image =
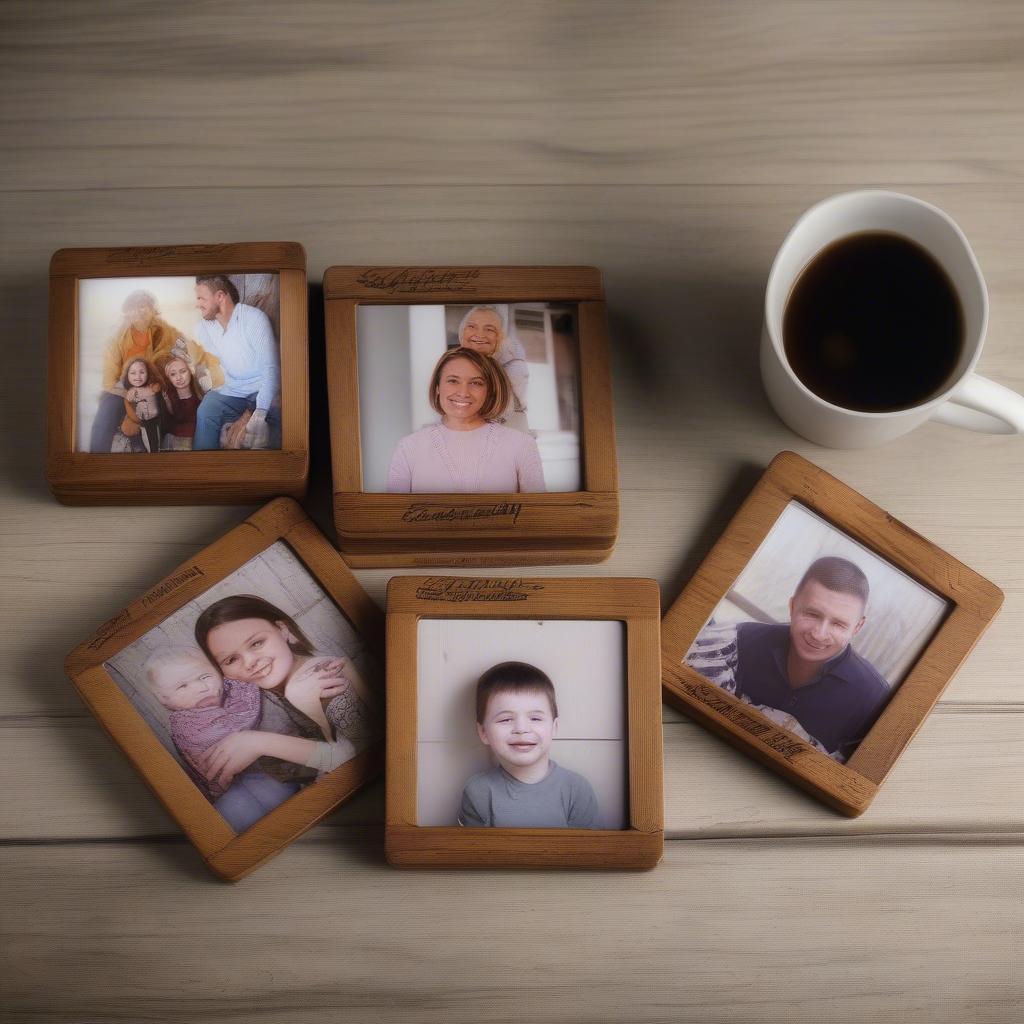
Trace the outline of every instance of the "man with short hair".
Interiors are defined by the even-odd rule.
[[[775,709],[794,718],[803,730],[837,760],[845,761],[870,729],[891,693],[887,682],[869,661],[854,651],[850,641],[863,629],[869,594],[869,582],[860,568],[843,557],[827,556],[815,560],[804,573],[789,602],[790,623],[743,622],[728,629],[710,623],[696,640],[685,660],[699,673],[752,705]]]
[[[277,341],[270,320],[262,310],[240,302],[237,288],[226,274],[209,274],[196,277],[196,305],[203,317],[196,329],[196,338],[203,348],[217,356],[224,374],[224,383],[204,396],[198,408],[194,449],[220,449],[222,428],[230,424],[225,447],[280,447],[280,415],[275,400],[280,392],[280,361]]]

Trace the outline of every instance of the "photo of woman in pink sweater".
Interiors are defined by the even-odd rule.
[[[540,454],[533,436],[497,422],[512,398],[512,388],[504,369],[493,359],[470,348],[456,348],[447,350],[436,363],[429,385],[429,401],[440,420],[400,439],[394,449],[388,474],[388,491],[394,493],[538,493],[546,490]]]

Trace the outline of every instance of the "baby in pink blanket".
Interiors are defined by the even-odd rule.
[[[256,685],[223,677],[199,649],[185,647],[157,649],[146,661],[143,672],[146,680],[155,697],[169,712],[170,733],[175,745],[195,772],[204,779],[213,799],[220,797],[227,789],[204,774],[202,754],[215,743],[236,731],[256,729],[261,713],[261,689]]]
[[[204,787],[214,807],[237,832],[244,831],[317,777],[319,771],[307,763],[277,755],[262,757],[228,776],[208,756],[231,737],[244,735],[350,751],[354,757],[354,742],[344,737],[337,743],[310,744],[303,730],[330,739],[334,734],[322,706],[342,704],[337,691],[362,684],[347,658],[310,659],[310,665],[287,685],[280,711],[278,704],[267,705],[268,696],[256,683],[224,677],[200,649],[191,647],[162,647],[150,654],[143,667],[143,677],[156,699],[169,712],[168,724],[173,744]]]

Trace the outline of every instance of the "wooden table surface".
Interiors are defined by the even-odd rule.
[[[993,314],[979,371],[1024,391],[1024,7],[1015,2],[533,2],[504,3],[4,3],[0,10],[0,169],[3,493],[2,736],[3,1021],[916,1021],[1010,1022],[1021,1010],[1024,727],[1024,443],[930,424],[879,451],[827,451],[799,440],[775,418],[760,389],[756,357],[764,282],[773,254],[796,215],[820,198],[852,186],[907,190],[948,210],[971,240],[988,281]],[[245,517],[247,508],[67,509],[52,501],[42,477],[48,257],[57,247],[296,239],[309,251],[314,402],[323,407],[320,275],[330,263],[590,263],[603,269],[611,316],[622,494],[622,534],[610,562],[570,573],[653,576],[671,602],[771,457],[785,447],[811,458],[1004,589],[1005,607],[862,819],[841,819],[665,708],[667,848],[663,863],[649,874],[395,872],[382,863],[382,785],[377,785],[237,887],[216,882],[79,702],[61,668],[68,650],[165,572]],[[316,409],[311,514],[327,525],[329,484],[323,409]],[[390,572],[364,571],[358,576],[380,602]]]

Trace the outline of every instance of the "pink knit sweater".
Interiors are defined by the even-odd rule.
[[[195,770],[202,776],[202,754],[222,738],[239,731],[256,729],[260,720],[262,691],[254,684],[225,678],[221,703],[215,707],[187,709],[172,711],[169,716],[170,733],[175,745]],[[223,794],[225,788],[206,780],[214,799]]]
[[[394,493],[538,493],[546,490],[542,466],[536,442],[531,435],[494,423],[487,423],[477,429],[466,431],[452,430],[441,424],[430,425],[403,438],[397,443],[391,462],[388,477],[388,491]]]

